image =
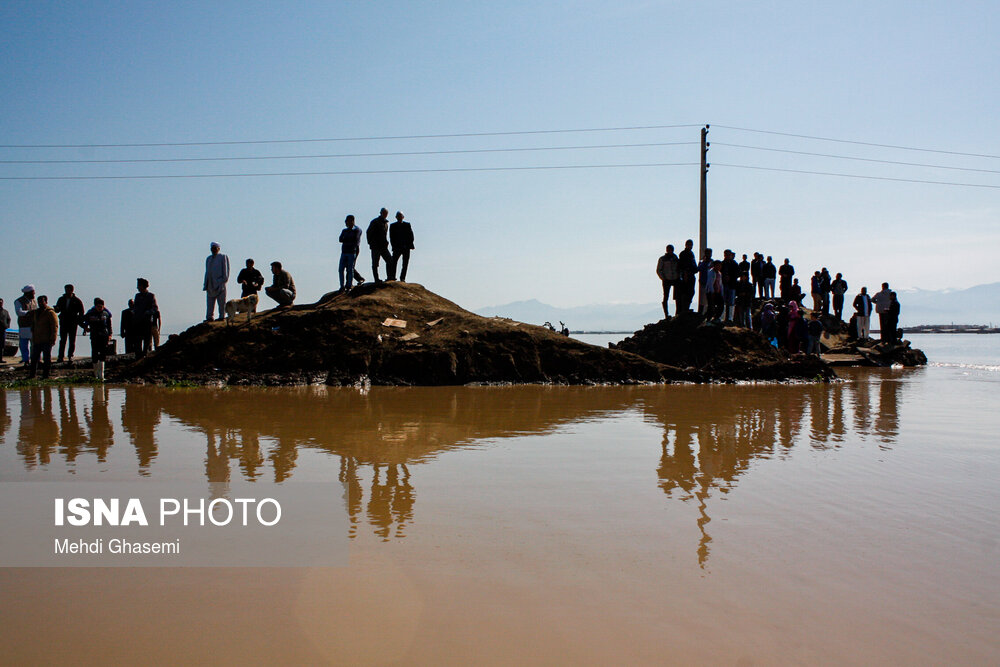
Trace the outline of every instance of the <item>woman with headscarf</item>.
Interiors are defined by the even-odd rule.
[[[772,345],[776,346],[776,335],[777,323],[773,303],[766,303],[762,309],[760,317],[760,325],[762,334]]]

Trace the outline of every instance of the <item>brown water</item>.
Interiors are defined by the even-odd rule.
[[[563,387],[225,390],[144,388],[48,388],[0,393],[0,481],[87,479],[255,480],[261,483],[342,479],[349,485],[350,566],[319,569],[0,569],[0,643],[5,663],[389,664],[996,664],[1000,659],[1000,520],[999,373],[988,370],[930,368],[911,371],[856,372],[839,384],[567,388]]]

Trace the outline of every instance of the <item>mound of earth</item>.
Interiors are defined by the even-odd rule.
[[[473,383],[551,383],[574,384],[655,382],[705,379],[700,373],[687,372],[629,353],[586,344],[540,327],[505,319],[480,317],[414,283],[392,282],[358,287],[348,293],[330,293],[314,304],[275,309],[256,314],[249,322],[242,313],[232,322],[201,323],[170,339],[155,353],[115,371],[116,380],[219,382],[227,384],[286,384],[319,383],[346,385],[367,382],[379,385],[457,385]]]
[[[687,313],[670,319],[647,325],[612,348],[633,353],[663,364],[697,372],[710,377],[738,380],[818,379],[827,380],[836,376],[829,365],[816,356],[801,354],[791,355],[785,351],[774,348],[757,332],[743,328],[709,324],[697,313]]]

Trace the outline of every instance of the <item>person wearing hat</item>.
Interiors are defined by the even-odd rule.
[[[66,284],[64,294],[57,299],[54,310],[58,315],[60,327],[60,335],[57,361],[62,363],[66,349],[66,344],[69,343],[68,358],[72,362],[75,350],[77,328],[85,312],[82,300],[75,295],[75,287],[71,284]]]
[[[152,325],[159,317],[159,311],[155,295],[148,290],[149,283],[147,279],[139,277],[137,281],[137,291],[132,301],[132,325],[135,330],[136,337],[135,350],[136,354],[141,357],[151,350],[152,343]]]
[[[397,274],[398,259],[402,258],[402,268],[398,274],[400,281],[405,282],[410,255],[410,251],[414,248],[414,237],[412,228],[409,222],[404,221],[404,216],[402,212],[397,211],[395,215],[396,221],[389,225],[389,237],[392,248],[392,273]]]
[[[33,315],[38,306],[35,297],[35,287],[30,284],[22,287],[22,296],[15,300],[15,310],[19,331],[19,346],[23,365],[30,364]]]
[[[211,254],[207,257],[203,290],[206,292],[207,302],[206,321],[214,321],[215,306],[218,305],[218,319],[223,320],[225,315],[226,287],[230,273],[230,265],[228,257],[220,252],[221,248],[217,242],[211,242],[210,247]]]

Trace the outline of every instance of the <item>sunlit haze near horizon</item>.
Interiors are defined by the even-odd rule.
[[[280,259],[294,277],[303,304],[337,288],[338,234],[349,212],[365,227],[381,207],[404,212],[416,235],[408,278],[470,309],[532,298],[557,306],[660,300],[655,264],[666,243],[698,242],[700,127],[709,123],[709,246],[790,259],[803,279],[825,265],[857,287],[960,288],[999,281],[1000,145],[995,2],[694,3],[615,1],[580,2],[430,3],[94,3],[6,2],[1,6],[0,221],[5,236],[0,291],[8,307],[26,282],[54,298],[68,281],[87,302],[100,295],[118,312],[135,290],[135,277],[148,277],[170,329],[204,318],[202,279],[210,242],[217,241],[233,263],[229,294],[238,296],[235,274],[249,256],[266,275],[269,262]],[[366,247],[357,264],[371,277]]]

